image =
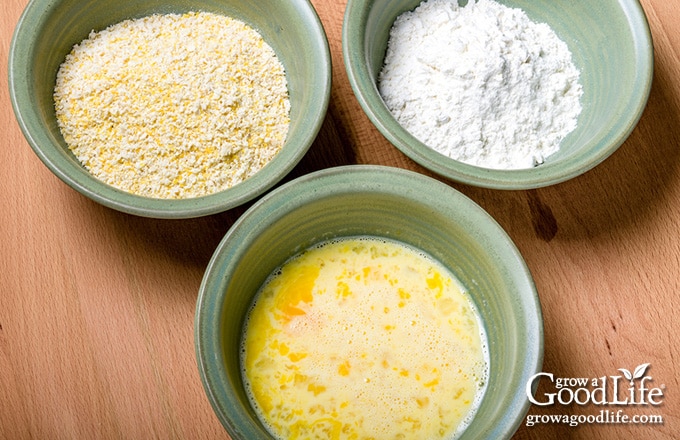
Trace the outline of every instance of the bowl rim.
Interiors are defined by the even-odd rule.
[[[437,179],[407,169],[378,165],[347,165],[320,170],[297,178],[275,189],[256,202],[230,228],[217,247],[208,264],[199,289],[194,320],[194,345],[198,368],[205,391],[219,420],[231,435],[238,435],[239,429],[229,415],[229,411],[239,411],[236,399],[223,379],[226,374],[220,352],[222,336],[213,326],[221,322],[220,313],[226,301],[224,287],[252,241],[271,225],[292,210],[319,199],[358,192],[371,192],[396,196],[418,201],[418,191],[404,190],[404,182],[415,183],[420,190],[424,187],[438,194],[438,200],[447,200],[447,206],[456,206],[457,215],[472,231],[470,235],[483,234],[485,246],[494,246],[494,257],[512,269],[513,282],[521,286],[521,324],[528,337],[525,343],[526,357],[519,362],[520,376],[519,383],[526,385],[530,377],[540,371],[543,364],[544,341],[542,308],[532,276],[522,256],[512,240],[497,222],[487,212],[468,197]],[[513,391],[512,401],[496,426],[489,427],[488,438],[509,438],[518,428],[529,410],[530,404],[523,386]],[[500,254],[507,256],[501,260]]]
[[[309,24],[308,33],[316,39],[315,75],[319,76],[315,90],[319,97],[303,112],[314,116],[305,118],[309,124],[305,130],[301,130],[296,145],[288,146],[286,142],[277,156],[262,169],[244,181],[220,192],[199,197],[179,199],[163,199],[144,197],[118,189],[99,180],[90,174],[71,153],[56,145],[48,131],[40,122],[42,118],[31,97],[32,84],[28,79],[32,64],[27,55],[33,51],[35,44],[36,29],[59,3],[52,0],[30,0],[21,14],[13,33],[8,55],[8,84],[11,104],[18,124],[28,144],[44,165],[61,180],[76,191],[100,204],[119,211],[144,217],[174,219],[194,218],[226,211],[258,197],[277,184],[300,162],[315,140],[323,124],[330,101],[332,77],[332,63],[328,39],[318,14],[309,0],[291,0],[300,16],[307,17],[303,22]]]
[[[360,105],[370,120],[387,140],[410,159],[441,176],[468,185],[492,189],[507,190],[535,189],[561,183],[585,173],[598,165],[614,153],[628,138],[641,118],[651,92],[654,67],[654,56],[652,36],[648,21],[643,8],[638,0],[616,0],[625,13],[629,24],[634,23],[630,28],[637,59],[641,61],[636,69],[636,85],[630,100],[631,104],[628,115],[620,120],[626,127],[612,137],[607,147],[585,154],[578,160],[573,160],[559,166],[547,163],[535,168],[510,170],[484,168],[457,161],[435,151],[414,137],[396,121],[382,99],[374,81],[368,79],[374,75],[368,69],[369,61],[366,52],[366,23],[375,0],[348,0],[343,20],[342,35],[342,50],[345,67],[351,87]]]

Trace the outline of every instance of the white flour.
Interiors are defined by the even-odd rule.
[[[387,106],[403,127],[419,140],[442,154],[463,162],[487,168],[506,169],[528,168],[541,164],[546,157],[558,150],[561,140],[576,127],[577,118],[581,110],[580,100],[582,89],[579,83],[579,72],[573,64],[568,46],[545,23],[533,23],[522,10],[507,7],[492,0],[471,1],[461,8],[456,0],[426,0],[414,10],[398,17],[392,28],[383,69],[379,76],[379,90]]]

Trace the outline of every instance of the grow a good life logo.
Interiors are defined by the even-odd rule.
[[[652,378],[644,374],[651,364],[642,364],[635,368],[633,373],[624,368],[618,369],[624,375],[604,376],[597,378],[555,378],[553,374],[541,372],[533,376],[527,385],[527,396],[532,404],[540,406],[546,406],[558,403],[564,405],[575,403],[581,405],[591,404],[600,405],[660,405],[662,400],[665,386],[655,387],[650,386]],[[532,395],[531,389],[536,379],[546,377],[555,385],[555,392],[546,392],[542,398]],[[629,382],[625,383],[624,378]]]
[[[526,421],[527,426],[532,426],[538,423],[564,423],[574,426],[585,423],[609,424],[614,423],[649,424],[663,424],[663,416],[656,414],[628,414],[624,408],[657,408],[664,400],[665,385],[654,386],[653,378],[647,374],[650,364],[644,363],[631,370],[624,368],[617,369],[621,374],[591,378],[575,377],[555,377],[553,373],[541,372],[531,377],[526,386],[526,396],[533,405],[544,407],[558,405],[566,406],[577,405],[581,406],[592,405],[607,408],[600,409],[599,413],[587,415],[583,414],[528,415]],[[547,379],[549,389],[540,393],[533,392],[540,379]]]

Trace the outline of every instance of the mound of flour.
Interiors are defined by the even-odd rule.
[[[403,127],[419,140],[442,154],[463,162],[487,168],[506,169],[528,168],[541,164],[546,157],[558,150],[562,139],[576,127],[577,118],[581,111],[580,98],[582,94],[578,69],[574,66],[569,48],[547,24],[532,22],[523,11],[507,7],[492,0],[471,0],[466,6],[460,7],[457,0],[426,0],[414,10],[400,15],[392,26],[383,68],[378,79],[379,90],[387,106]]]

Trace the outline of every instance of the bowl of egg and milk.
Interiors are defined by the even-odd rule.
[[[284,184],[259,200],[233,225],[215,251],[201,282],[195,317],[195,348],[200,375],[210,404],[229,435],[235,439],[340,438],[386,438],[499,439],[512,437],[528,412],[527,383],[541,369],[543,356],[543,325],[541,307],[530,272],[510,238],[486,212],[467,197],[436,179],[403,169],[371,165],[352,165],[317,171]]]

